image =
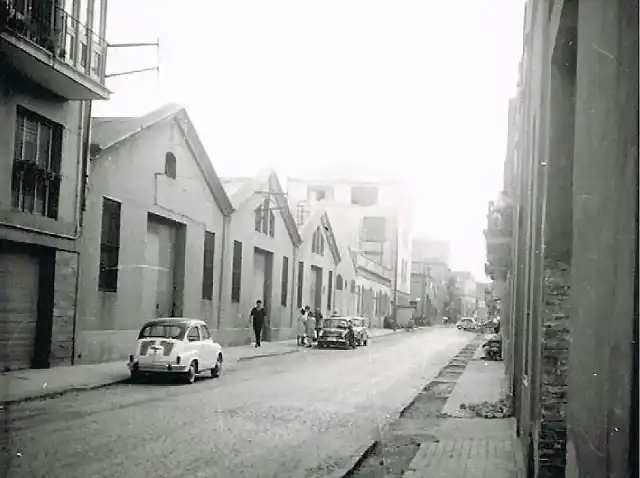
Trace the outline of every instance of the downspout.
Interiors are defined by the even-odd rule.
[[[225,265],[225,261],[227,246],[227,236],[228,232],[229,224],[231,218],[230,214],[225,214],[223,217],[222,242],[221,260],[220,273],[218,287],[218,299],[217,316],[216,329],[219,330],[221,325],[222,301],[223,285]]]
[[[83,226],[83,220],[86,207],[86,193],[89,171],[88,167],[90,158],[91,130],[91,119],[92,101],[84,101],[80,103],[80,114],[81,120],[79,129],[81,133],[80,137],[82,138],[80,154],[81,156],[81,167],[79,180],[80,184],[80,189],[79,206],[77,212],[77,216],[75,236],[76,240],[81,239],[81,234]],[[71,364],[75,365],[76,361],[77,337],[77,330],[79,283],[79,277],[81,266],[79,253],[77,259],[74,310],[73,316],[72,345],[72,351]]]

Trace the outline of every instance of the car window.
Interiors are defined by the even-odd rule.
[[[139,339],[146,338],[166,338],[179,340],[183,340],[186,327],[180,324],[172,325],[174,324],[151,324],[142,328],[139,335]]]
[[[202,339],[203,340],[207,340],[211,338],[211,335],[207,326],[205,325],[201,325],[200,328],[201,329],[200,331]]]
[[[188,335],[188,341],[190,342],[199,341],[200,339],[200,334],[199,329],[196,325],[189,330]]]

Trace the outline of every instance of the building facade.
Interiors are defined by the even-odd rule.
[[[495,281],[505,285],[500,301],[506,360],[515,409],[516,427],[528,476],[582,478],[638,476],[638,140],[638,2],[599,0],[529,0],[526,5],[523,49],[517,98],[511,103],[504,195],[512,201],[491,206],[488,217],[487,236],[488,271]]]
[[[223,343],[232,345],[250,343],[252,337],[249,319],[249,313],[257,300],[261,300],[266,310],[264,341],[294,338],[296,334],[294,310],[297,274],[298,252],[302,239],[290,210],[283,190],[274,171],[267,170],[252,178],[223,180],[234,208],[228,236],[224,239],[223,274],[221,323],[219,329],[220,339]]]
[[[76,354],[78,363],[92,363],[116,360],[128,356],[135,344],[138,331],[145,321],[158,317],[186,316],[205,320],[214,334],[218,331],[220,311],[221,259],[222,242],[232,207],[185,110],[178,106],[168,105],[139,118],[93,118],[91,170],[85,222],[81,243]]]
[[[76,321],[78,246],[82,230],[85,201],[85,184],[88,171],[91,100],[108,99],[109,92],[105,85],[104,67],[106,62],[105,21],[107,8],[106,0],[68,1],[64,6],[52,1],[41,2],[6,0],[0,3],[0,292],[0,369],[41,368],[74,363],[74,334]]]
[[[288,179],[287,190],[292,211],[297,216],[306,216],[319,204],[326,210],[330,217],[337,237],[354,251],[392,271],[392,301],[397,300],[398,304],[408,304],[410,297],[411,246],[412,220],[412,202],[406,191],[401,185],[394,183],[320,180]]]
[[[296,291],[295,297],[297,310],[308,305],[313,310],[319,310],[325,318],[337,309],[336,298],[337,269],[342,259],[327,213],[319,208],[307,217],[304,223],[299,225],[300,234],[302,241],[298,250],[297,258]]]

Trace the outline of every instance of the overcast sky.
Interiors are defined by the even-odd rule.
[[[416,197],[414,232],[452,241],[451,268],[470,270],[478,279],[484,279],[484,230],[487,204],[501,187],[506,141],[508,99],[514,94],[521,51],[523,0],[386,0],[226,0],[109,0],[108,39],[111,43],[160,40],[161,48],[110,49],[107,71],[113,73],[160,64],[160,71],[110,79],[107,85],[115,92],[110,102],[99,102],[93,107],[97,116],[136,116],[169,101],[184,103],[220,176],[251,175],[270,165],[286,180],[286,176],[307,176],[319,171],[364,170],[406,181]]]

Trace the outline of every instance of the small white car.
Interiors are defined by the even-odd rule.
[[[456,326],[458,330],[463,330],[468,331],[470,330],[475,331],[477,328],[477,323],[475,319],[471,317],[463,317],[457,322]]]
[[[222,369],[223,356],[221,345],[213,341],[209,330],[204,320],[185,318],[161,318],[147,322],[140,330],[135,354],[130,355],[128,365],[132,379],[137,380],[141,375],[154,374],[175,374],[181,376],[188,383],[194,383],[196,376],[208,370],[213,378],[218,377]]]

